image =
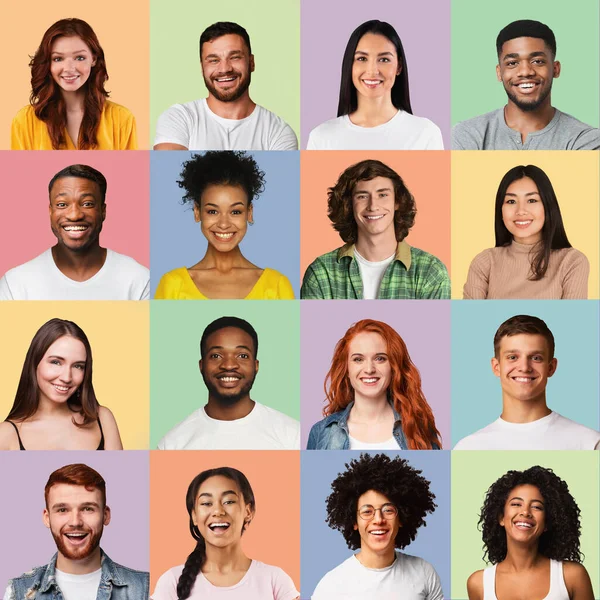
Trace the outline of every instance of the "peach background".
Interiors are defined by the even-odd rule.
[[[187,488],[194,477],[203,470],[225,466],[233,467],[243,472],[249,480],[255,495],[256,505],[256,514],[249,529],[242,538],[244,552],[251,558],[282,568],[294,581],[298,590],[300,583],[300,452],[294,451],[151,451],[150,456],[150,499],[150,554],[151,594],[160,575],[172,567],[183,564],[195,545],[188,528],[189,519],[185,504]]]
[[[335,184],[340,174],[348,167],[367,158],[380,160],[393,169],[402,177],[407,187],[415,198],[417,209],[415,224],[406,239],[407,243],[439,257],[450,272],[450,151],[311,151],[301,153],[301,241],[300,260],[302,276],[310,263],[318,256],[341,246],[343,242],[327,217],[327,189]]]
[[[149,152],[105,151],[91,152],[85,151],[35,152],[0,151],[0,169],[3,186],[0,204],[4,211],[5,218],[0,219],[0,275],[4,274],[7,270],[31,260],[56,243],[56,238],[51,230],[48,209],[49,202],[48,183],[57,172],[70,165],[80,163],[86,164],[100,171],[107,178],[106,217],[100,237],[101,245],[133,258],[145,266],[149,267]]]
[[[148,450],[149,427],[149,303],[141,301],[3,301],[0,312],[0,328],[3,342],[0,346],[0,363],[2,367],[2,376],[0,380],[0,419],[5,419],[12,407],[26,354],[35,333],[45,322],[55,317],[73,321],[83,329],[89,339],[93,357],[93,384],[99,403],[110,409],[114,414],[125,450]]]
[[[10,128],[12,120],[19,109],[28,104],[31,90],[30,81],[29,57],[35,53],[45,31],[55,22],[61,19],[75,17],[85,20],[94,30],[104,51],[109,78],[104,88],[109,91],[111,100],[128,108],[136,118],[137,125],[138,145],[140,149],[149,149],[149,5],[148,0],[105,0],[101,2],[69,3],[64,0],[53,2],[34,0],[28,2],[1,2],[0,7],[0,23],[5,24],[0,39],[0,54],[3,58],[2,74],[4,83],[0,100],[0,149],[10,149]]]

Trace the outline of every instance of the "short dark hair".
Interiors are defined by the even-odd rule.
[[[395,539],[395,547],[401,549],[405,547],[415,539],[419,527],[426,524],[424,519],[427,514],[433,512],[437,506],[434,502],[435,496],[429,489],[430,482],[421,475],[422,471],[415,469],[403,458],[396,456],[392,459],[384,454],[373,454],[362,453],[359,459],[354,459],[345,464],[346,471],[338,475],[332,483],[332,492],[326,500],[327,514],[327,524],[333,529],[340,530],[350,550],[359,549],[361,542],[360,534],[354,527],[357,522],[358,498],[367,492],[372,490],[384,495],[396,506],[401,525]]]
[[[190,160],[183,163],[183,168],[180,174],[181,179],[177,181],[180,188],[184,189],[183,203],[194,202],[199,208],[202,194],[209,185],[219,185],[240,186],[247,194],[248,206],[265,190],[265,173],[260,169],[252,156],[242,151],[209,151],[205,153],[193,155]]]
[[[214,40],[225,35],[232,34],[239,35],[244,41],[248,49],[249,54],[252,54],[250,39],[246,29],[234,22],[216,22],[205,29],[200,36],[199,47],[200,58],[202,58],[202,48],[204,43],[213,41]]]
[[[567,483],[555,474],[551,469],[538,466],[533,466],[523,471],[511,470],[494,482],[488,489],[480,515],[478,526],[482,532],[484,555],[493,564],[497,564],[506,558],[507,550],[506,529],[499,524],[499,519],[504,513],[504,507],[510,492],[516,487],[523,485],[531,485],[537,487],[543,497],[546,520],[546,529],[539,539],[538,551],[542,555],[553,560],[582,562],[582,554],[580,550],[580,510],[575,500],[569,491]]]
[[[555,345],[554,337],[551,331],[543,320],[535,316],[523,315],[516,315],[503,322],[498,329],[494,337],[494,354],[497,359],[499,356],[499,350],[502,338],[521,334],[540,335],[545,338],[549,348],[551,360],[554,357]]]
[[[358,236],[358,228],[354,217],[353,206],[353,194],[356,184],[360,181],[366,181],[379,177],[384,177],[392,180],[394,188],[394,200],[399,205],[394,215],[395,235],[398,242],[404,239],[414,224],[416,213],[416,206],[414,198],[399,175],[392,169],[380,161],[369,159],[355,164],[347,168],[340,176],[335,185],[328,190],[328,217],[344,242],[349,243],[356,243]]]
[[[101,202],[105,204],[105,200],[107,188],[107,183],[106,179],[102,173],[91,166],[80,164],[75,164],[64,168],[54,175],[50,181],[48,187],[49,196],[55,182],[59,179],[69,177],[86,179],[95,182],[99,188],[101,196]]]
[[[78,463],[64,466],[54,471],[50,476],[46,484],[44,492],[46,507],[50,508],[48,504],[48,499],[50,490],[54,485],[63,484],[79,486],[85,487],[86,490],[91,491],[95,489],[99,490],[101,494],[103,505],[106,506],[106,486],[105,481],[99,473],[90,467],[82,463]]]
[[[407,61],[401,40],[393,26],[386,22],[375,20],[370,20],[357,27],[350,36],[343,56],[337,117],[355,112],[358,106],[357,91],[352,79],[352,71],[356,49],[361,38],[367,33],[371,33],[385,37],[395,46],[399,65],[402,71],[397,75],[391,91],[392,104],[396,108],[412,114],[410,98]]]
[[[522,37],[529,37],[542,39],[551,51],[553,56],[556,56],[556,52],[557,48],[555,36],[553,32],[547,25],[535,20],[517,20],[509,24],[500,31],[497,37],[496,42],[497,55],[500,56],[504,43],[510,40]]]
[[[203,358],[206,350],[206,341],[208,337],[217,331],[225,328],[232,327],[240,329],[247,333],[252,339],[254,346],[254,358],[257,359],[258,349],[258,336],[256,331],[250,323],[243,319],[232,316],[224,316],[210,323],[204,330],[201,338],[200,345],[201,358]]]

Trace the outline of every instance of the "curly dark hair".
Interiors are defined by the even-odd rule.
[[[347,470],[339,475],[332,483],[332,492],[326,500],[327,514],[327,524],[333,529],[338,529],[343,535],[350,550],[360,549],[361,542],[360,533],[353,528],[357,522],[358,501],[360,496],[371,490],[375,491],[386,496],[398,509],[398,517],[401,525],[395,539],[395,547],[402,549],[415,539],[419,527],[426,525],[424,518],[428,513],[433,513],[437,505],[434,502],[435,496],[429,489],[430,482],[420,475],[422,471],[414,469],[406,460],[398,456],[392,459],[384,454],[370,454],[362,453],[359,459],[353,459],[345,465]]]
[[[394,215],[395,235],[398,242],[404,239],[414,224],[416,213],[416,204],[414,198],[405,185],[401,177],[392,169],[378,160],[364,160],[349,167],[341,174],[335,185],[328,190],[328,216],[332,223],[335,230],[339,232],[340,236],[345,243],[356,243],[358,236],[358,230],[353,211],[353,194],[356,184],[360,181],[368,181],[378,177],[384,177],[392,180],[394,188],[394,197],[398,205]]]
[[[546,524],[546,530],[539,539],[538,552],[548,558],[563,561],[567,560],[582,563],[583,557],[580,548],[580,509],[569,491],[567,483],[555,474],[551,469],[538,466],[534,466],[522,471],[511,470],[494,482],[488,489],[480,515],[478,527],[482,532],[484,554],[483,559],[493,564],[499,563],[506,558],[507,550],[506,532],[499,522],[500,517],[504,514],[504,507],[510,493],[515,487],[528,484],[538,488],[543,498]]]
[[[208,185],[219,185],[240,186],[246,193],[249,205],[265,190],[265,173],[260,169],[252,156],[242,151],[209,151],[203,154],[197,154],[183,164],[183,168],[180,174],[181,180],[177,181],[179,187],[184,189],[183,203],[194,202],[199,208],[202,194]]]

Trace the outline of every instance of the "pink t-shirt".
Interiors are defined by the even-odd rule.
[[[211,583],[199,572],[188,600],[211,600],[215,599],[232,600],[293,600],[300,596],[291,578],[279,567],[267,565],[261,562],[253,560],[246,574],[236,585],[229,587],[217,587]],[[152,596],[152,600],[177,600],[177,582],[183,570],[183,564],[167,571],[159,578]]]

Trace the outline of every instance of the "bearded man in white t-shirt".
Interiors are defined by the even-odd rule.
[[[110,523],[112,513],[106,503],[106,490],[105,481],[99,473],[85,464],[69,464],[51,473],[45,488],[46,506],[43,513],[44,524],[50,530],[57,547],[57,552],[48,564],[31,570],[9,581],[3,600],[147,600],[149,596],[149,573],[124,567],[112,561],[99,546],[104,527]]]
[[[494,337],[494,356],[491,360],[492,371],[500,380],[502,391],[502,414],[496,421],[459,441],[454,450],[591,450],[600,448],[600,433],[564,417],[548,408],[546,400],[546,388],[548,380],[556,371],[558,363],[554,356],[555,346],[554,336],[544,321],[534,316],[517,315],[502,323]]]
[[[200,57],[203,76],[209,97],[182,104],[176,104],[161,114],[157,123],[154,150],[298,150],[296,134],[280,117],[253,102],[249,93],[251,74],[255,68],[255,61],[247,31],[237,23],[227,22],[218,22],[205,29],[200,38]]]

